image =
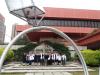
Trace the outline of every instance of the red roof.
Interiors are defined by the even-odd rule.
[[[31,28],[31,26],[27,25],[16,25],[15,27],[17,32],[20,32],[26,29]]]
[[[90,42],[94,40],[100,40],[100,28],[97,29],[91,33],[84,37],[76,41],[79,42],[88,41],[86,40],[90,41]],[[96,37],[95,39],[89,40],[87,40],[93,38],[91,37]],[[96,35],[99,35],[99,38],[97,38]]]
[[[95,47],[98,42],[98,47],[100,47],[99,45],[100,41],[100,30],[96,31],[98,32],[91,33],[91,34],[84,37],[83,38],[76,41],[78,43],[76,44],[83,45],[92,45],[94,42]],[[95,43],[96,43],[96,44],[95,45]]]
[[[95,29],[97,28],[93,28],[81,27],[56,27],[56,26],[54,27],[66,33],[90,33]],[[26,25],[16,25],[16,31],[19,32],[20,32],[31,27],[32,26]],[[50,32],[46,30],[45,30],[40,31],[43,32]]]
[[[58,8],[48,7],[43,8],[45,9],[45,17],[50,18],[59,18],[72,19],[81,19],[90,20],[91,19],[100,20],[100,10],[93,10],[79,9],[74,9],[62,8]]]

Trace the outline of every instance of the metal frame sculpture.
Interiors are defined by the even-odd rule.
[[[49,27],[49,26],[38,26],[41,21],[42,21],[43,17],[40,19],[40,21],[37,23],[37,27],[33,27],[25,30],[18,34],[7,46],[5,49],[2,55],[1,55],[1,58],[0,58],[0,73],[2,69],[3,63],[4,62],[7,53],[10,48],[14,44],[14,42],[16,42],[17,39],[19,39],[23,35],[29,32],[31,32],[31,31],[39,31],[39,30],[44,30],[45,29],[46,30],[52,31],[53,33],[57,34],[62,37],[62,38],[71,43],[70,44],[74,47],[75,50],[76,50],[76,53],[77,53],[82,64],[83,67],[84,75],[89,75],[87,67],[83,57],[79,49],[78,49],[77,45],[75,43],[70,37],[67,36],[65,33],[62,32],[62,31],[58,30],[59,29],[53,28],[53,27]],[[14,1],[14,0],[11,0],[11,1]],[[21,0],[19,0],[20,2]],[[24,11],[23,12],[24,13]],[[8,0],[7,0],[8,1]],[[15,0],[16,1],[16,0]],[[17,1],[18,1],[18,0]],[[23,0],[22,0],[23,1]],[[25,8],[24,8],[25,9]],[[14,11],[15,11],[15,10]],[[25,15],[25,14],[24,14]],[[19,16],[20,17],[20,16]]]

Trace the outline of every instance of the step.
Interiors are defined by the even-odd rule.
[[[32,73],[27,73],[24,75],[73,75],[71,73],[65,72],[33,72],[35,73],[30,72]]]
[[[36,67],[32,66],[27,66],[29,67],[10,67],[4,68],[5,70],[9,69],[9,70],[13,69],[11,70],[62,70],[69,69],[67,70],[74,69],[84,69],[81,67],[49,67],[41,66],[43,67],[38,67],[34,66]]]
[[[2,69],[2,72],[38,72],[36,71],[41,72],[63,72],[67,71],[65,72],[76,71],[83,71],[83,68],[81,67],[63,67],[65,66],[59,67],[55,67],[51,66],[53,67],[47,66],[22,66],[18,67],[14,66],[15,67],[6,67]],[[89,69],[87,70],[92,71],[93,71],[95,70]]]

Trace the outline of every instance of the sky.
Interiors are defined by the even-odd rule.
[[[68,8],[83,9],[98,10],[100,10],[100,0],[35,0],[38,4],[39,5],[43,6],[44,7],[53,7],[64,8]],[[5,42],[10,42],[11,33],[12,29],[12,26],[17,23],[17,24],[22,25],[28,24],[27,23],[20,19],[15,16],[14,16],[11,14],[9,12],[6,6],[5,0],[0,0],[0,12],[5,18],[6,33],[5,36]]]

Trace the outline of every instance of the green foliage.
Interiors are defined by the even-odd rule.
[[[99,66],[100,64],[100,51],[98,50],[91,50],[87,49],[89,50],[83,50],[82,53],[87,65],[92,66]]]
[[[5,61],[12,61],[14,58],[14,54],[12,50],[9,50],[6,56]],[[1,56],[4,50],[4,48],[0,48],[0,56]]]
[[[78,56],[76,52],[74,55],[75,56],[70,59],[73,61],[79,61],[80,62],[79,56]]]
[[[38,45],[36,44],[30,43],[28,44],[23,47],[19,48],[16,50],[14,50],[15,60],[20,61],[22,61],[23,57],[23,54],[26,53],[27,53],[32,50]]]
[[[18,45],[25,45],[29,43],[29,42],[25,36],[21,37],[13,44]]]
[[[67,60],[70,60],[71,59],[71,55],[69,50],[68,47],[64,46],[64,44],[56,43],[55,43],[48,41],[44,41],[44,42],[52,47],[57,51],[60,53],[62,53],[66,54],[67,58]]]
[[[20,48],[19,48],[16,50],[14,50],[15,59],[18,61],[22,61],[23,57],[22,59],[23,53],[27,53],[32,50],[37,46],[39,45],[36,44],[30,43],[25,46]],[[47,41],[43,42],[49,45],[54,48],[54,49],[60,53],[62,53],[66,54],[68,61],[71,57],[70,54],[69,49],[62,44],[54,43]]]

